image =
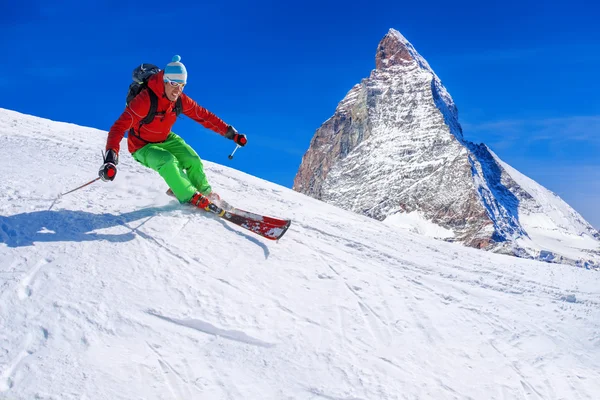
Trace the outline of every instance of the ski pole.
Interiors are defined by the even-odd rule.
[[[82,185],[72,190],[65,193],[59,195],[59,197],[61,197],[67,194],[69,194],[73,192],[89,185],[102,178],[98,177],[89,182]]]
[[[229,160],[233,159],[233,157],[234,153],[238,150],[237,149],[241,147],[240,145],[236,145],[235,149],[233,151],[228,157],[228,159],[231,159]]]
[[[59,199],[65,195],[69,194],[73,192],[89,185],[101,179],[102,178],[98,177],[72,190],[65,193],[59,194],[58,196],[53,202],[49,209],[50,210]]]

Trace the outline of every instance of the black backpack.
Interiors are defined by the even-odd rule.
[[[164,112],[157,113],[158,101],[158,96],[147,86],[149,78],[160,71],[158,67],[152,64],[143,63],[134,69],[132,75],[133,83],[130,84],[126,99],[126,105],[128,106],[135,97],[145,89],[147,89],[150,99],[150,108],[148,114],[141,120],[138,129],[138,133],[142,125],[151,123],[157,114],[164,114]],[[180,96],[177,100],[173,110],[178,117],[182,111],[182,101]],[[129,133],[145,142],[150,143],[136,134],[133,128],[131,128]]]

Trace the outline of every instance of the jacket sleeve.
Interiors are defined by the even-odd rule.
[[[205,127],[223,136],[227,132],[228,126],[227,124],[214,114],[198,104],[193,99],[182,93],[182,112],[187,116],[196,121]]]
[[[150,102],[148,92],[142,92],[133,99],[110,129],[108,135],[106,146],[106,151],[112,149],[119,153],[120,147],[120,143],[126,133],[133,127],[137,129],[141,120],[144,116],[148,114],[150,107]]]

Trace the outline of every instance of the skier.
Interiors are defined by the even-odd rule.
[[[109,131],[105,151],[104,162],[98,173],[103,181],[113,181],[116,175],[120,142],[128,130],[128,149],[134,159],[143,165],[158,172],[165,181],[176,198],[182,203],[190,203],[205,210],[212,202],[219,200],[219,196],[213,192],[204,172],[202,161],[195,151],[181,137],[170,131],[180,111],[207,128],[233,141],[240,146],[246,145],[247,139],[244,134],[239,134],[236,129],[224,122],[214,114],[201,106],[182,92],[187,82],[187,71],[179,56],[175,56],[163,71],[154,74],[148,79],[147,88],[142,90],[128,105]],[[153,91],[158,100],[154,119],[148,123],[143,122],[151,109],[152,98],[148,91]]]

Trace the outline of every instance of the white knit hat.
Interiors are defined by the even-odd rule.
[[[167,65],[164,70],[164,78],[165,82],[168,80],[177,82],[185,84],[187,83],[187,71],[184,65],[180,62],[181,58],[179,55],[175,55],[172,59],[172,62]]]

